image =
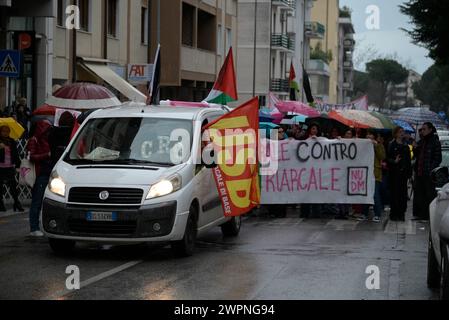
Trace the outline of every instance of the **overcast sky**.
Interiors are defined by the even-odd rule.
[[[373,47],[382,55],[392,55],[397,54],[400,61],[418,72],[422,74],[433,64],[433,60],[427,57],[428,51],[424,48],[412,44],[409,36],[399,28],[411,29],[411,24],[409,24],[409,17],[402,14],[399,9],[399,5],[405,2],[400,0],[340,0],[340,7],[347,6],[353,10],[352,19],[356,32],[355,39],[360,44],[356,46],[355,57],[360,56],[360,53],[365,53],[368,47]],[[379,8],[380,18],[379,30],[369,30],[366,26],[366,21],[371,14],[366,13],[367,7],[373,4]]]

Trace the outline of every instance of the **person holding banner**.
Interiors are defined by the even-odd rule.
[[[412,172],[410,153],[408,146],[403,142],[404,134],[404,130],[400,127],[396,127],[393,131],[393,136],[394,140],[390,142],[387,154],[387,161],[389,166],[391,198],[391,203],[390,220],[395,221],[405,221],[405,213],[407,209],[407,203],[408,199],[407,192],[407,186],[408,180],[411,176]]]
[[[310,216],[311,215],[316,216],[321,214],[321,205],[319,204],[301,204],[300,212],[300,217],[303,218],[309,218]],[[312,139],[316,139],[316,138],[321,136],[321,131],[320,127],[317,123],[313,123],[308,127],[305,137],[304,135],[304,140]]]

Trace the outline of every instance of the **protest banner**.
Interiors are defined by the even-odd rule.
[[[333,110],[361,110],[368,111],[368,96],[364,96],[347,104],[330,104],[319,101],[316,104],[316,109],[320,112],[327,113]]]
[[[373,199],[375,187],[374,166],[374,150],[372,142],[366,139],[340,140],[330,140],[323,138],[316,138],[303,141],[288,140],[279,141],[277,157],[278,169],[276,174],[261,176],[261,204],[299,204],[304,203],[308,204],[319,203],[344,204],[373,204]]]
[[[257,155],[259,120],[258,99],[255,98],[225,115],[205,127],[215,149],[217,167],[213,171],[214,177],[221,200],[225,216],[229,217],[242,215],[248,212],[260,203],[260,194]]]

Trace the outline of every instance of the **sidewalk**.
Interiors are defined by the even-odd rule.
[[[21,214],[25,213],[29,213],[30,206],[31,204],[31,200],[29,199],[25,200],[24,199],[21,203],[24,209],[24,212],[14,212],[13,209],[13,201],[5,201],[4,203],[7,210],[6,212],[0,212],[0,219],[3,218]]]

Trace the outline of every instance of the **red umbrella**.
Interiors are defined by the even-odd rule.
[[[83,110],[107,108],[121,105],[121,102],[106,88],[99,85],[88,83],[76,83],[68,85],[62,87],[53,94],[53,96],[46,100],[46,104],[57,108]]]
[[[44,104],[44,105],[38,108],[33,112],[33,116],[54,116],[56,112],[56,108],[54,106],[50,106],[46,104]]]
[[[320,112],[306,104],[296,101],[282,101],[278,103],[277,102],[276,106],[279,111],[282,112],[286,113],[291,112],[303,115],[309,117],[316,117],[320,116]]]

